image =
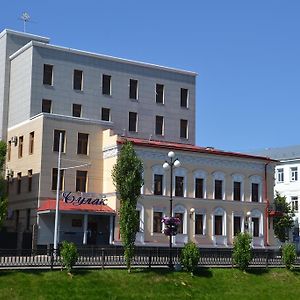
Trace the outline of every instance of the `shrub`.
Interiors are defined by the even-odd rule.
[[[294,265],[297,256],[296,251],[295,245],[290,243],[287,243],[283,245],[282,250],[282,258],[286,268],[290,270],[293,268],[293,263]]]
[[[240,269],[244,271],[248,266],[252,258],[251,241],[251,236],[247,233],[240,233],[235,237],[234,242],[233,253],[232,257],[234,262],[237,266]]]
[[[62,266],[66,268],[69,273],[70,273],[78,258],[78,255],[77,248],[74,243],[65,241],[63,241],[62,244],[60,251],[61,262]]]
[[[192,242],[188,242],[184,247],[182,250],[181,254],[180,261],[182,265],[184,270],[191,273],[192,275],[196,268],[197,268],[200,256],[199,250],[196,245],[196,244]]]

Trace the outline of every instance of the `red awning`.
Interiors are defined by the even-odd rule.
[[[281,216],[284,214],[280,211],[278,211],[272,210],[268,212],[269,216],[272,217]]]
[[[71,203],[65,203],[64,201],[60,200],[59,206],[59,210],[61,211],[78,212],[83,212],[102,213],[106,213],[115,214],[115,212],[112,208],[107,205],[96,205],[90,204],[74,205]],[[56,205],[56,200],[54,199],[47,199],[41,201],[41,204],[37,211],[39,212],[50,211],[55,211]]]

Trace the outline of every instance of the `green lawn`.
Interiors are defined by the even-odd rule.
[[[156,299],[247,299],[255,300],[260,299],[300,299],[300,270],[290,272],[284,269],[255,270],[244,273],[236,269],[201,269],[194,277],[182,272],[170,272],[164,269],[150,270],[134,269],[130,275],[126,270],[108,269],[106,270],[77,270],[72,278],[64,271],[0,271],[0,299],[28,299],[32,300],[39,299]]]

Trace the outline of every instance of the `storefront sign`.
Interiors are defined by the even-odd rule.
[[[78,194],[78,193],[67,192],[63,192],[62,194],[63,198],[62,201],[68,204],[71,204],[75,206],[79,206],[84,204],[97,205],[108,205],[104,202],[107,201],[106,196],[107,195],[101,195],[101,197],[92,197],[88,194],[82,193]]]

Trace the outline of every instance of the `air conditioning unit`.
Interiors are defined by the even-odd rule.
[[[14,136],[11,138],[11,142],[14,143],[15,147],[17,144],[18,138],[16,137],[18,136]]]
[[[7,169],[6,171],[6,175],[9,179],[13,179],[12,178],[14,174],[14,171],[11,169]]]

